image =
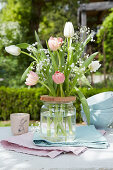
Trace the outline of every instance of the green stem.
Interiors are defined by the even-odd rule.
[[[47,135],[48,137],[51,136],[51,126],[50,126],[52,122],[51,120],[52,112],[52,107],[53,106],[49,105],[49,114],[47,118]]]
[[[54,97],[55,95],[48,86],[41,81],[38,81],[38,82],[47,88]]]
[[[71,46],[72,42],[72,38],[68,38],[67,40],[68,42],[68,53],[67,62],[70,66],[71,62],[73,62],[72,59],[72,50]]]
[[[59,61],[59,66],[60,72],[62,67],[61,58],[57,50],[57,53]]]
[[[53,67],[56,72],[58,69],[57,64],[55,59],[55,55],[54,54],[50,49],[47,42],[46,41],[47,47],[48,48],[51,58]]]
[[[57,112],[59,112],[58,108],[58,104],[56,105],[55,114],[56,114],[54,119],[54,123],[55,137],[57,137],[61,132],[66,138],[66,134],[67,135],[65,130],[63,126],[63,119],[62,118],[63,115],[60,110],[60,113]]]
[[[79,77],[76,76],[73,81],[73,83],[70,90],[68,94],[68,97],[70,95],[77,82],[77,78]]]
[[[88,69],[84,72],[86,73],[90,71],[90,69]]]
[[[47,120],[47,136],[49,137],[51,135],[51,131],[50,124],[51,124],[50,119],[50,115],[48,115]]]
[[[66,131],[65,127],[64,129],[63,120],[63,114],[62,110],[63,110],[62,104],[60,104],[60,111],[58,117],[58,125],[57,126],[58,134],[61,133],[66,137],[67,136]]]
[[[69,65],[70,57],[70,38],[67,38],[68,44],[68,51],[67,62]]]
[[[35,60],[36,61],[38,60],[33,56],[23,51],[20,52],[22,53],[29,56]]]
[[[71,135],[72,133],[72,124],[71,117],[69,115],[68,119],[69,131]]]
[[[66,69],[65,76],[66,74],[65,79],[65,90],[68,95],[69,91],[69,79],[68,66]],[[66,96],[67,96],[67,95],[66,94]]]
[[[68,106],[66,104],[65,109],[65,113],[66,115],[69,128],[70,135],[72,132],[72,126],[71,117],[69,117],[71,116],[67,117],[68,113]]]
[[[57,128],[61,130],[62,134],[66,137],[67,135],[64,128],[62,123],[58,123],[58,124]]]
[[[60,113],[61,116],[62,114],[61,118],[62,117],[61,123],[62,121],[62,126],[65,126],[63,128],[65,135],[65,140],[67,140],[67,135],[66,130],[67,132],[66,125],[66,116],[64,115],[65,113],[65,105],[63,104],[61,104]],[[63,112],[64,112],[64,113],[63,114]]]
[[[70,50],[71,44],[71,38],[67,38],[68,45],[68,49],[67,62],[66,71],[67,71],[66,75],[67,73],[66,78],[66,90],[68,94],[69,91],[69,70],[68,70],[71,58],[71,48]]]
[[[60,84],[60,87],[61,97],[65,96],[64,95],[62,85],[63,84]]]
[[[54,135],[56,138],[58,134],[57,133],[57,129],[58,119],[57,121],[58,115],[58,105],[56,105],[55,110],[54,125]]]

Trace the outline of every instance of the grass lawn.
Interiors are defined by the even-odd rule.
[[[10,120],[6,121],[0,121],[0,127],[6,127],[11,125],[10,122]],[[36,121],[34,120],[30,120],[29,126],[31,126],[31,124],[35,125]],[[80,122],[80,126],[82,123],[82,125],[86,125],[85,124],[83,121],[81,124]],[[79,125],[79,123],[76,124]]]
[[[11,125],[10,120],[6,121],[0,121],[0,127],[6,127]],[[31,120],[29,124],[30,127],[32,125],[30,124],[35,124],[36,121],[32,120]]]
[[[0,127],[3,127],[10,126],[10,121],[0,121]]]

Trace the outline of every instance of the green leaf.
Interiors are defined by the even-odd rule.
[[[59,50],[59,54],[61,58],[61,61],[63,67],[65,65],[64,52]]]
[[[40,52],[41,56],[41,60],[45,59],[46,57],[47,59],[45,52],[43,51],[43,47],[40,40],[38,35],[36,31],[35,32],[35,37],[38,44],[37,43],[37,48]],[[40,50],[41,48],[41,52]]]
[[[73,47],[75,48],[75,51],[73,53],[73,61],[76,65],[76,63],[80,55],[80,43],[78,42],[76,43],[75,43]]]
[[[78,42],[75,44],[75,51],[73,59],[74,63],[78,60],[79,56],[80,58],[82,54],[83,55],[84,50],[86,46],[90,41],[92,36],[92,32],[83,43],[84,44],[82,44]]]
[[[86,85],[90,87],[91,87],[91,86],[88,80],[84,74],[83,74],[80,79],[84,85]]]
[[[38,50],[39,49],[43,49],[43,47],[40,40],[38,35],[36,31],[35,32],[35,37],[38,44],[37,45]]]
[[[92,36],[92,33],[91,33],[84,42],[83,45],[84,48],[90,41]]]
[[[94,58],[98,53],[99,52],[96,52],[94,53],[87,58],[89,59],[85,60],[86,61],[82,64],[81,68],[85,68],[83,67],[87,68],[90,63],[91,63]]]
[[[83,107],[84,112],[86,116],[88,125],[90,124],[90,112],[88,104],[86,99],[82,92],[76,87],[75,88],[75,89],[78,95]]]
[[[81,75],[78,75],[76,74],[75,78],[74,78],[72,83],[71,86],[69,93],[69,95],[70,95],[73,89],[76,85],[77,83],[77,79],[81,77]],[[68,81],[69,81],[69,80],[68,79]]]
[[[52,64],[54,68],[54,71],[57,71],[58,70],[57,61],[58,63],[56,53],[53,53],[50,49],[46,40],[47,47],[49,51],[50,57],[51,55]]]
[[[33,61],[27,69],[26,69],[21,78],[21,81],[24,81],[26,79],[27,75],[29,72],[29,71],[33,70],[30,68],[32,67],[34,63]]]
[[[20,43],[22,44],[17,44],[16,46],[23,49],[26,49],[31,45],[26,43]]]
[[[56,96],[55,91],[55,89],[53,85],[53,82],[51,73],[50,73],[48,69],[47,78],[48,76],[47,83],[48,85],[51,90],[52,94],[55,96]]]

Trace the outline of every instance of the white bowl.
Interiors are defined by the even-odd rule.
[[[113,124],[113,108],[108,108],[110,109],[100,110],[90,110],[90,124],[94,125],[96,128],[103,129],[107,128],[112,122]],[[81,115],[83,119],[83,122],[84,120],[87,124],[87,120],[84,112],[81,108]]]
[[[113,92],[111,91],[107,92],[105,92],[97,94],[91,97],[87,98],[88,106],[89,104],[90,109],[95,110],[102,110],[113,107]]]

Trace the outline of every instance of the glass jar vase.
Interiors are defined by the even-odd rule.
[[[57,97],[45,96],[41,96],[41,99],[43,102],[44,103],[41,109],[40,122],[40,127],[41,137],[53,142],[62,142],[66,141],[70,142],[74,140],[75,139],[76,129],[76,110],[73,104],[76,98],[74,96],[66,97]]]

